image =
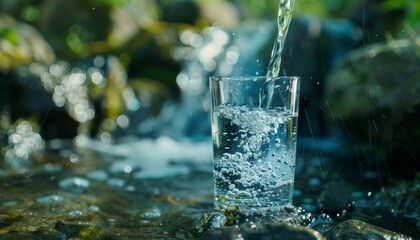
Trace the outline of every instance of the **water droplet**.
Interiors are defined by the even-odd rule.
[[[125,181],[122,179],[116,178],[112,178],[107,181],[107,185],[108,185],[115,188],[120,188],[124,186],[125,185]]]
[[[108,179],[108,174],[103,170],[95,170],[93,171],[89,173],[88,173],[87,177],[90,179],[97,181],[106,181],[104,180]]]
[[[64,201],[64,197],[60,195],[54,194],[52,195],[51,195],[40,197],[36,199],[36,202],[41,203],[48,204],[56,202],[62,202]]]
[[[95,205],[91,205],[90,207],[89,205],[89,210],[93,212],[100,212],[100,208],[99,207]]]
[[[150,221],[148,220],[141,220],[140,223],[142,225],[146,225],[150,224]]]
[[[79,161],[79,156],[76,154],[71,154],[69,158],[70,162],[75,163]]]
[[[58,184],[61,189],[69,190],[74,192],[81,193],[87,188],[89,187],[90,183],[87,179],[79,177],[70,177],[60,181]]]
[[[76,218],[84,215],[82,211],[77,210],[73,210],[67,213],[69,214],[67,214],[69,217]]]
[[[153,208],[152,208],[141,214],[142,217],[149,218],[159,218],[161,215],[161,210],[159,208],[155,207]]]
[[[124,190],[128,192],[134,192],[135,191],[135,187],[133,185],[129,185],[125,187]]]
[[[308,182],[310,186],[316,186],[320,185],[321,182],[320,179],[316,178],[310,178]]]
[[[4,202],[2,205],[2,206],[9,207],[15,206],[19,203],[16,201],[6,201],[8,202]]]

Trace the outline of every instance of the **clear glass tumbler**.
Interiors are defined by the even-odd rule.
[[[290,205],[292,201],[295,169],[299,90],[300,77],[278,77],[251,76],[247,77],[210,77],[210,89],[212,104],[212,125],[215,209],[220,211],[235,210],[245,213],[253,213],[265,210],[275,210]]]

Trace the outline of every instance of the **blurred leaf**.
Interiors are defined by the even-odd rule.
[[[16,46],[18,45],[19,41],[19,37],[16,31],[8,27],[4,27],[0,29],[0,37],[1,39],[5,39],[9,42]]]
[[[266,0],[258,1],[250,0],[246,0],[244,1],[246,8],[251,12],[251,16],[252,15],[258,19],[258,18],[267,19],[271,20],[276,21],[276,18],[278,10],[279,5],[279,1]]]
[[[123,53],[119,55],[119,60],[123,67],[124,66],[126,69],[129,65],[131,60],[131,55],[128,53]]]
[[[55,58],[54,52],[45,40],[35,28],[22,22],[17,21],[8,15],[0,14],[0,69],[6,72],[28,63],[35,62],[51,63]]]
[[[174,2],[171,0],[161,0],[160,3],[161,4],[165,6],[168,6]]]
[[[89,52],[90,32],[82,27],[78,25],[73,25],[69,30],[69,32],[66,40],[69,47],[73,52],[80,56],[86,56]]]
[[[35,22],[38,18],[40,14],[40,11],[38,7],[29,5],[23,8],[21,12],[21,17],[25,20],[29,22]]]
[[[128,3],[131,0],[88,0],[88,2],[92,7],[96,6],[109,7],[119,7],[124,5]]]
[[[420,23],[420,2],[417,0],[386,0],[381,6],[384,11],[392,11],[400,9],[406,10],[407,12],[407,18],[410,24],[416,25],[415,24],[419,25]]]
[[[386,11],[391,11],[397,9],[406,8],[409,4],[409,3],[413,1],[401,0],[387,0],[389,1],[385,1],[382,5],[382,8]]]
[[[306,14],[310,13],[308,14],[315,16],[324,16],[328,15],[328,9],[327,5],[326,0],[321,0],[323,1],[317,0],[316,1],[310,0],[296,0],[294,6],[294,10],[293,15]]]
[[[418,1],[412,0],[411,3],[410,8],[409,6],[410,12],[408,18],[409,22],[414,25],[416,25],[419,29],[420,27],[420,2]]]

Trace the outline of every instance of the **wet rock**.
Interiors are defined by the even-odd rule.
[[[315,218],[314,220],[310,225],[310,227],[318,231],[323,234],[331,229],[335,224],[333,219],[328,215],[324,213]]]
[[[420,115],[420,83],[419,79],[420,73],[419,69],[412,66],[417,66],[420,59],[417,49],[420,36],[415,36],[410,39],[388,41],[363,47],[349,53],[341,64],[334,69],[328,76],[325,91],[326,102],[334,103],[330,114],[324,115],[332,120],[341,121],[347,131],[360,147],[369,148],[376,151],[378,155],[387,160],[385,169],[380,169],[382,174],[390,175],[396,178],[411,178],[415,176],[414,169],[418,169],[418,162],[411,160],[420,158],[420,151],[418,151],[418,142],[410,140],[420,135],[420,126],[417,121]]]
[[[55,230],[63,233],[68,237],[70,238],[78,236],[79,234],[80,233],[89,227],[88,225],[80,222],[72,222],[64,221],[60,221],[56,223]]]
[[[229,211],[219,212],[213,212],[210,214],[205,213],[197,223],[194,228],[197,234],[201,234],[206,231],[213,229],[219,228],[225,226],[231,226],[235,224],[239,224],[241,223],[248,222],[249,220],[246,215],[238,211],[230,210]]]
[[[207,229],[214,229],[222,227],[226,224],[227,220],[226,216],[223,214],[218,212],[214,212],[216,213],[211,214],[207,220],[206,225]]]
[[[318,200],[318,204],[320,209],[326,212],[341,212],[346,209],[350,208],[352,201],[350,192],[347,188],[345,182],[331,181],[325,187]]]
[[[304,226],[309,226],[314,220],[310,213],[305,212],[305,210],[299,207],[294,207],[293,205],[289,205],[279,210],[273,211],[266,210],[257,213],[249,214],[245,214],[239,211],[230,210],[223,212],[214,212],[209,215],[205,213],[202,217],[197,223],[194,228],[197,234],[201,234],[206,231],[223,227],[224,226],[231,226],[246,223],[268,224],[273,223],[281,223],[281,222],[299,225]]]
[[[48,239],[61,240],[65,240],[67,239],[66,235],[60,232],[53,230],[40,230],[31,232],[19,231],[13,231],[0,235],[0,240],[43,240]]]
[[[55,219],[49,219],[42,215],[38,215],[30,211],[20,214],[15,212],[13,213],[0,213],[0,236],[4,236],[2,235],[13,232],[19,232],[24,233],[26,232],[31,233],[37,231],[47,231],[53,227],[55,223]]]
[[[198,222],[195,227],[195,231],[199,234],[201,234],[206,231],[209,230],[219,228],[224,226],[227,222],[227,218],[223,213],[219,212],[214,212],[209,215],[205,214],[202,217]]]
[[[2,231],[1,230],[3,228],[11,225],[15,222],[21,219],[21,216],[16,214],[1,212],[0,211],[0,235]]]
[[[402,240],[409,239],[413,239],[407,236],[378,227],[358,220],[352,219],[340,223],[337,225],[326,235],[327,239],[357,239],[361,240],[366,239],[382,240],[389,239],[398,239]]]
[[[201,235],[200,239],[206,240],[209,239],[227,240],[234,239],[280,239],[284,240],[293,239],[302,239],[309,240],[314,239],[318,240],[323,238],[322,234],[308,227],[306,227],[289,223],[258,224],[250,223],[246,223],[248,224],[243,224],[238,227],[234,226],[230,227],[225,227],[208,231]]]
[[[420,214],[420,175],[417,175],[413,182],[404,180],[396,181],[392,185],[387,188],[383,188],[380,193],[375,194],[375,199],[379,204],[384,206],[388,206],[392,208],[391,210],[394,215],[398,215],[401,214],[409,218],[417,218]]]

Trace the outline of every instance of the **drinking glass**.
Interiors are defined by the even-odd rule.
[[[296,156],[296,147],[298,112],[299,90],[300,77],[291,77],[245,76],[243,77],[210,77],[210,90],[212,105],[212,131],[213,149],[215,209],[220,211],[235,210],[245,213],[253,213],[268,210],[276,210],[292,204]]]

